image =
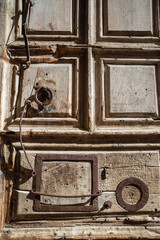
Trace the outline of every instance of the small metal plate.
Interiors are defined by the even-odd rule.
[[[37,154],[36,157],[35,164],[35,168],[36,176],[34,177],[35,185],[35,189],[32,189],[36,192],[41,192],[42,172],[42,170],[43,162],[48,161],[59,161],[63,162],[64,161],[83,162],[85,167],[85,162],[90,162],[91,164],[91,171],[92,175],[91,179],[91,184],[92,194],[97,194],[98,190],[98,165],[97,156],[93,155],[68,155],[48,154]],[[98,197],[96,196],[90,198],[90,204],[88,205],[85,203],[76,204],[60,205],[45,204],[41,202],[41,196],[39,195],[35,195],[33,210],[36,212],[86,212],[97,211],[98,209]]]
[[[146,184],[140,179],[134,177],[130,177],[130,178],[125,179],[118,184],[116,191],[116,198],[118,203],[121,207],[127,211],[132,212],[133,212],[137,211],[145,206],[148,200],[149,196],[149,190]],[[135,204],[129,204],[125,202],[122,196],[122,192],[124,188],[125,187],[129,185],[131,185],[136,187],[141,192],[141,196],[139,201]]]

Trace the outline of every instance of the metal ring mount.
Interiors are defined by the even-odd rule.
[[[148,200],[149,196],[149,190],[147,186],[143,181],[139,179],[134,177],[130,177],[130,178],[125,179],[118,184],[116,191],[116,199],[118,203],[121,207],[127,211],[132,212],[133,212],[137,211],[145,206]],[[132,204],[134,205],[125,202],[122,196],[122,192],[124,188],[125,187],[129,185],[131,185],[136,187],[140,190],[141,194],[140,200],[135,204]]]
[[[45,106],[49,105],[53,100],[54,99],[54,95],[52,90],[48,87],[43,87],[39,88],[36,92],[35,96],[35,100],[38,105]]]

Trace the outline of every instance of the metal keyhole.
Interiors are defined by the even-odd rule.
[[[53,100],[53,93],[51,89],[47,87],[42,87],[38,89],[35,95],[35,100],[37,103],[38,104],[44,106],[46,106],[50,104]]]

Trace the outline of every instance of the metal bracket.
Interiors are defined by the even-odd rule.
[[[98,196],[102,194],[98,191],[98,163],[97,156],[93,155],[68,155],[46,154],[37,154],[36,157],[35,166],[35,170],[36,174],[34,178],[35,184],[35,189],[32,190],[32,192],[35,196],[33,208],[34,211],[39,212],[86,212],[97,211],[98,209]],[[85,163],[86,162],[91,162],[92,178],[91,184],[92,192],[91,194],[84,195],[60,196],[41,193],[42,170],[43,162],[43,161],[73,161],[75,162],[80,161]],[[90,204],[86,206],[86,203],[77,204],[63,205],[59,205],[43,204],[41,201],[41,195],[46,196],[56,197],[63,198],[73,198],[86,197],[90,197],[90,201],[89,199]]]

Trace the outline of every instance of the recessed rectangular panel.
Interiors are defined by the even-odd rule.
[[[103,27],[104,35],[110,34],[125,35],[152,35],[153,33],[153,26],[154,22],[153,17],[153,1],[151,0],[103,0]]]
[[[118,117],[122,116],[127,117],[157,116],[158,115],[157,94],[156,71],[156,67],[153,65],[119,65],[105,64],[104,82],[105,114],[105,118],[114,116]]]
[[[32,178],[31,171],[25,158],[24,153],[20,150],[20,155],[15,167],[16,169],[14,179],[14,214],[13,218],[18,220],[23,219],[51,219],[64,218],[64,215],[77,216],[77,211],[81,211],[82,215],[84,211],[93,211],[97,209],[96,214],[103,216],[103,214],[124,213],[128,212],[118,204],[116,198],[116,190],[120,182],[128,178],[133,177],[142,180],[149,190],[149,198],[145,206],[140,210],[140,214],[147,212],[151,212],[154,213],[156,208],[158,212],[160,208],[159,195],[159,150],[134,150],[112,151],[96,151],[94,156],[90,150],[81,154],[74,152],[70,153],[64,152],[62,155],[59,151],[52,154],[52,150],[48,155],[44,152],[31,151],[27,151],[27,153],[33,168],[35,167],[37,175],[35,178]],[[139,189],[134,186],[128,186],[124,188],[123,197],[128,203],[133,204],[137,202],[141,198]],[[61,196],[76,196],[86,194],[97,193],[98,190],[101,191],[101,195],[97,197],[98,203],[93,201],[96,198],[92,197],[93,203],[91,205],[91,197],[69,198],[64,198]],[[41,196],[37,195],[36,200],[31,192],[33,189],[45,194],[58,195],[62,197]],[[110,200],[112,204],[111,208],[104,208],[104,203]],[[41,160],[35,161],[36,155],[41,156]],[[93,213],[89,213],[95,215],[94,211]]]
[[[54,64],[32,64],[28,69],[24,70],[23,75],[21,80],[22,82],[20,99],[19,99],[21,107],[24,106],[25,100],[31,98],[32,102],[30,106],[27,111],[27,116],[29,117],[42,116],[46,117],[50,116],[65,117],[71,117],[75,116],[77,105],[77,79],[75,74],[75,68],[76,62],[71,60],[70,62],[65,62]],[[53,103],[43,107],[40,107],[35,100],[35,96],[37,89],[42,87],[48,87],[52,89],[53,93],[53,99],[54,97]]]
[[[70,34],[74,34],[76,24],[77,10],[76,6],[78,1],[74,0],[33,0],[33,5],[31,9],[29,24],[28,29],[29,31],[48,32],[57,33]]]

